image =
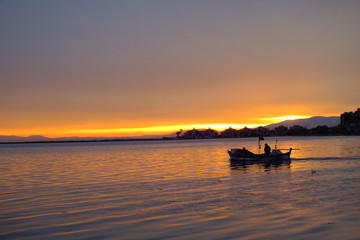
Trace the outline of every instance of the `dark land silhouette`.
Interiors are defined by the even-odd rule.
[[[178,138],[187,139],[222,138],[234,138],[276,136],[320,136],[343,135],[360,135],[360,107],[354,112],[346,112],[340,115],[340,123],[332,126],[322,125],[310,128],[296,124],[289,127],[280,124],[272,124],[267,127],[247,128],[239,129],[229,128],[221,132],[218,132],[212,129],[201,130],[193,129],[182,133],[182,130],[177,132]],[[303,120],[288,120],[283,122],[289,125],[291,123],[301,122]],[[312,117],[314,119],[325,118],[323,117]],[[277,126],[273,128],[269,128],[272,126]]]

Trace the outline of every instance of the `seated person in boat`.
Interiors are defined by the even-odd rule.
[[[264,149],[265,155],[269,156],[271,151],[271,147],[266,143]]]

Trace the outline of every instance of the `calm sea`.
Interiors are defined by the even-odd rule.
[[[360,239],[360,137],[278,137],[278,148],[301,148],[292,154],[293,159],[290,164],[265,166],[260,164],[241,166],[230,166],[227,149],[243,147],[257,152],[257,138],[237,139],[164,141],[85,143],[22,144],[0,145],[0,239],[337,239]],[[274,146],[276,138],[267,138],[262,144],[266,142]]]

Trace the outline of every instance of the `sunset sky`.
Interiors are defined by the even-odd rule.
[[[1,0],[0,8],[0,135],[12,135],[25,136],[39,134],[50,137],[71,136],[131,136],[148,134],[171,133],[181,128],[204,127],[220,128],[266,125],[287,116],[339,116],[343,111],[355,111],[360,105],[360,1],[346,0],[289,1],[258,0],[239,1],[183,0],[131,0],[125,1],[101,0]]]

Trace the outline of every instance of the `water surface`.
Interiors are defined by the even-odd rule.
[[[360,137],[279,137],[278,148],[294,147],[302,150],[293,152],[293,161],[289,164],[265,166],[260,164],[230,166],[226,149],[244,147],[257,152],[257,138],[234,139],[90,143],[18,144],[0,145],[0,239],[316,239],[359,239],[360,209]],[[276,138],[268,138],[264,141],[274,146]]]

